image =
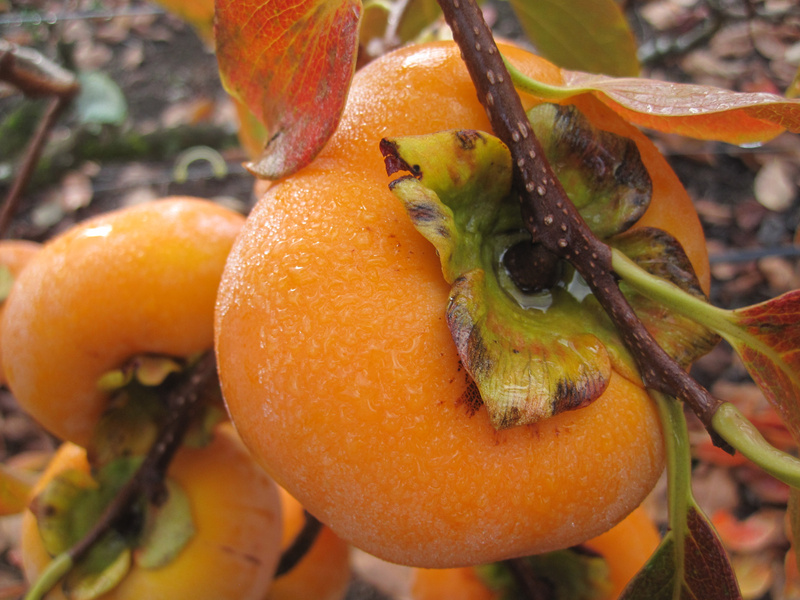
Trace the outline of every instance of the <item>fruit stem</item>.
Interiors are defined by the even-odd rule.
[[[581,92],[580,88],[567,88],[548,84],[528,77],[520,71],[507,59],[502,58],[511,78],[514,86],[521,91],[541,98],[545,98],[549,100],[557,100],[569,98]]]
[[[612,268],[622,279],[642,293],[690,319],[715,331],[724,337],[735,330],[726,317],[726,311],[710,304],[686,292],[677,286],[646,271],[618,250],[612,248]]]
[[[42,152],[49,133],[65,110],[79,91],[80,85],[72,74],[49,60],[34,50],[23,48],[4,40],[0,40],[0,81],[6,81],[30,97],[54,96],[49,105],[26,149],[19,170],[0,210],[0,238],[4,235],[17,209],[23,192],[34,171]]]
[[[281,555],[275,574],[275,579],[286,574],[290,571],[302,560],[316,540],[322,528],[322,523],[313,516],[308,511],[304,510],[304,525],[291,544]]]
[[[719,435],[750,460],[772,476],[792,487],[800,489],[800,459],[779,450],[766,441],[758,430],[738,409],[735,405],[725,401],[718,409],[712,420],[712,424]]]
[[[75,562],[68,551],[55,557],[46,567],[40,575],[36,582],[29,589],[25,595],[23,600],[40,600],[45,597],[48,592],[55,587],[58,583],[73,567]]]
[[[667,467],[667,488],[669,529],[676,538],[675,550],[682,554],[684,550],[683,537],[685,533],[685,520],[691,495],[691,452],[687,427],[682,405],[673,398],[655,390],[647,390],[658,409],[663,429]],[[683,565],[683,556],[677,556],[676,564]]]
[[[545,156],[542,148],[534,133],[490,30],[474,0],[438,0],[446,20],[460,49],[470,75],[495,133],[508,147],[512,156],[515,190],[519,193],[523,220],[534,242],[572,264],[588,285],[614,324],[626,346],[634,357],[645,386],[682,399],[689,404],[709,432],[715,444],[730,452],[732,448],[713,431],[711,420],[720,403],[686,373],[683,368],[659,346],[636,315],[619,288],[612,266],[612,250],[594,235],[566,194]]]

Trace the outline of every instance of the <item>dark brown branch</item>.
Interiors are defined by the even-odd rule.
[[[570,262],[584,279],[617,328],[625,344],[635,358],[645,386],[682,399],[690,406],[707,428],[718,445],[730,449],[712,430],[711,420],[720,403],[682,369],[657,343],[645,328],[621,292],[611,266],[611,249],[594,235],[569,199],[545,157],[541,145],[534,134],[490,30],[474,0],[439,0],[446,19],[460,48],[480,101],[485,108],[495,134],[510,148],[514,171],[514,186],[520,196],[523,220],[534,241],[560,258]]]
[[[79,84],[73,75],[34,51],[0,40],[0,81],[5,81],[15,86],[28,97],[53,96],[48,108],[28,146],[12,186],[7,195],[0,212],[0,238],[4,235],[18,207],[22,194],[36,167],[49,134],[52,129],[79,90]]]
[[[317,538],[322,528],[322,523],[307,511],[304,510],[304,516],[305,520],[304,525],[291,544],[282,554],[275,575],[276,578],[286,574],[296,566],[308,552]]]
[[[185,433],[200,407],[204,388],[216,380],[216,364],[213,352],[208,351],[192,369],[188,377],[172,390],[167,399],[168,419],[143,462],[131,478],[119,491],[89,532],[68,551],[74,562],[79,561],[103,535],[112,528],[123,518],[127,516],[136,498],[143,497],[152,503],[160,503],[163,499],[164,490],[163,483],[165,474],[175,453],[180,447]]]

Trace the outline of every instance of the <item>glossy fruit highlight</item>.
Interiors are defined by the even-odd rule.
[[[221,284],[216,317],[216,348],[224,396],[242,439],[275,480],[346,541],[386,560],[415,566],[448,567],[489,563],[508,557],[534,554],[578,544],[609,529],[634,509],[654,485],[665,463],[657,411],[641,386],[614,373],[604,394],[589,406],[533,425],[497,431],[490,426],[484,409],[469,411],[470,383],[461,366],[444,316],[449,290],[433,247],[414,229],[400,202],[391,194],[378,146],[381,139],[459,128],[489,129],[488,122],[454,43],[440,43],[403,49],[375,61],[356,75],[340,128],[317,159],[302,171],[274,185],[254,209],[232,251]],[[640,223],[664,228],[681,241],[704,281],[708,274],[702,232],[688,196],[662,157],[643,135],[588,96],[575,101],[595,125],[633,138],[653,179],[654,192],[650,207]],[[542,59],[506,46],[502,50],[525,72],[546,82],[560,82],[560,71]]]

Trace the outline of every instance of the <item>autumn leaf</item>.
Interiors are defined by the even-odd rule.
[[[247,166],[259,177],[274,179],[291,174],[312,160],[335,130],[342,112],[355,66],[358,44],[358,27],[362,9],[360,0],[217,0],[215,33],[220,74],[226,90],[245,105],[266,128],[268,140],[262,155]]]
[[[26,508],[35,478],[27,474],[14,469],[4,464],[0,464],[0,516],[5,516],[18,513]]]
[[[511,0],[510,3],[521,25],[540,53],[545,57],[561,67],[615,76],[636,76],[640,69],[636,53],[637,44],[619,5],[615,0],[550,0],[535,2],[520,0]]]
[[[679,534],[674,530],[668,532],[658,550],[645,567],[628,585],[620,600],[632,600],[644,598],[651,600],[681,600],[685,599],[726,600],[741,598],[733,571],[727,559],[725,551],[714,531],[698,508],[692,503],[687,509],[683,526]]]
[[[699,139],[716,140],[738,145],[765,142],[785,131],[800,132],[800,101],[768,93],[741,93],[715,87],[693,84],[684,84],[637,78],[615,78],[581,72],[562,70],[563,85],[548,85],[528,78],[507,62],[515,85],[520,90],[547,100],[563,100],[586,93],[592,94],[629,122],[638,126]]]
[[[730,331],[721,333],[737,351],[749,373],[766,397],[777,409],[795,440],[800,442],[800,290],[795,290],[766,302],[728,312],[728,320],[731,325]]]
[[[658,549],[645,566],[631,581],[621,595],[619,600],[638,600],[644,598],[651,600],[742,600],[735,575],[724,549],[713,528],[694,500],[691,489],[691,455],[687,428],[682,404],[673,398],[651,390],[651,394],[657,405],[663,426],[667,460],[669,515],[669,529]]]

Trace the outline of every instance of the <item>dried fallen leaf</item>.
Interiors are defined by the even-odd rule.
[[[794,181],[794,171],[786,160],[778,158],[772,158],[759,171],[755,178],[754,185],[755,197],[760,204],[772,211],[783,212],[791,207],[797,191]]]

